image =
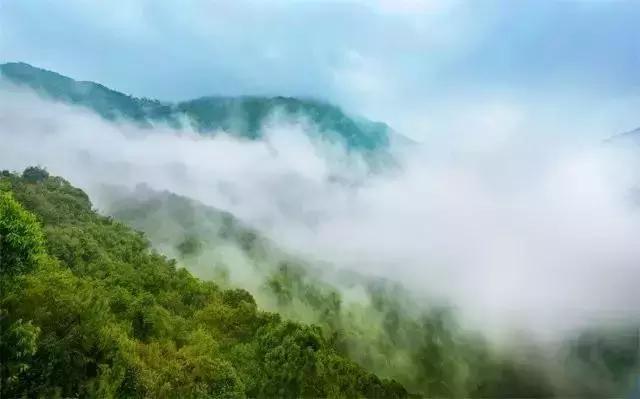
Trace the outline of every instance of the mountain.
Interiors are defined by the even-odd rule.
[[[61,178],[49,176],[42,168],[28,168],[21,176],[4,171],[0,173],[0,244],[2,259],[0,278],[0,397],[179,398],[314,397],[404,398],[408,392],[396,381],[380,378],[339,352],[331,337],[326,337],[318,326],[286,320],[277,314],[260,311],[251,293],[241,289],[224,289],[212,282],[198,279],[169,259],[152,250],[144,236],[120,223],[96,213],[87,195]]]
[[[459,325],[443,309],[419,310],[406,298],[407,292],[389,282],[354,276],[362,291],[330,286],[302,262],[274,249],[270,242],[231,215],[183,197],[142,187],[130,192],[114,192],[111,217],[97,214],[87,194],[43,169],[32,166],[20,174],[0,170],[0,246],[3,260],[0,282],[0,351],[3,355],[0,390],[1,397],[334,397],[401,398],[414,391],[414,397],[622,397],[637,372],[637,325],[628,330],[588,332],[556,352],[550,364],[535,354],[540,350],[521,336],[512,350],[498,351]],[[259,279],[251,291],[229,284],[224,278],[200,279],[190,273],[198,256],[212,267],[222,263],[230,273],[242,268],[243,258],[225,251],[233,242],[256,266],[245,278]],[[177,262],[156,252],[155,245],[176,249]],[[268,296],[276,300],[274,309],[265,308],[263,300]],[[122,222],[143,227],[144,233],[133,230]],[[304,313],[309,320],[299,320]]]
[[[549,349],[538,347],[524,337],[519,338],[517,351],[503,353],[493,350],[481,339],[457,325],[455,310],[416,297],[399,284],[385,279],[337,269],[288,253],[274,242],[232,215],[191,199],[165,191],[156,191],[145,185],[140,185],[133,190],[106,186],[99,196],[105,211],[115,219],[142,232],[161,253],[177,259],[179,264],[198,277],[214,281],[226,289],[244,289],[251,293],[259,309],[276,312],[286,319],[318,326],[337,351],[380,377],[395,380],[417,396],[433,397],[610,397],[624,392],[638,364],[636,357],[638,330],[632,325],[616,331],[586,331],[570,339],[554,353],[552,362],[563,364],[565,375],[556,379],[554,368],[536,355]]]
[[[605,140],[606,143],[628,143],[626,144],[633,143],[640,144],[640,127],[635,129],[621,133],[616,134],[610,137]]]
[[[202,133],[210,133],[222,130],[234,135],[250,139],[259,139],[263,134],[263,126],[274,115],[311,122],[317,128],[311,134],[342,143],[350,150],[374,151],[389,147],[391,136],[395,134],[386,124],[348,115],[339,107],[322,101],[279,96],[275,97],[247,96],[234,97],[212,96],[180,102],[164,102],[151,99],[134,97],[108,88],[98,83],[75,80],[57,73],[38,68],[25,63],[5,63],[0,66],[0,75],[11,83],[32,88],[42,95],[63,102],[88,108],[109,120],[128,120],[147,127],[157,123],[166,123],[175,128],[190,126]]]
[[[379,376],[397,381],[411,392],[432,397],[547,397],[552,388],[539,369],[513,365],[511,359],[499,358],[482,343],[464,333],[452,321],[453,316],[447,309],[439,308],[432,310],[420,304],[399,284],[383,279],[335,270],[329,265],[318,265],[287,253],[271,241],[230,214],[182,196],[140,185],[134,190],[106,186],[100,196],[107,213],[115,219],[142,232],[161,253],[176,258],[187,270],[204,279],[211,279],[226,288],[245,289],[253,295],[258,308],[276,312],[286,319],[316,325],[330,339],[337,351]],[[492,375],[514,366],[512,375],[528,383],[511,382]],[[474,370],[462,376],[462,369]]]
[[[629,140],[633,140],[639,143],[640,143],[640,128],[636,128],[636,129],[620,134],[615,137],[619,139]]]

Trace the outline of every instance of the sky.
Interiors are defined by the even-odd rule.
[[[288,0],[255,1],[141,0],[120,3],[73,0],[65,2],[24,0],[4,0],[0,2],[0,61],[23,61],[82,80],[93,80],[129,94],[169,100],[179,100],[208,95],[262,94],[313,97],[328,100],[364,116],[385,121],[410,136],[421,138],[440,130],[452,129],[452,120],[457,119],[457,130],[479,121],[456,117],[460,111],[469,112],[492,113],[513,121],[524,107],[527,113],[546,112],[555,107],[571,104],[580,110],[615,108],[615,124],[606,128],[623,130],[634,127],[632,115],[640,95],[640,5],[637,1],[595,0],[538,1],[384,0],[322,1]]]

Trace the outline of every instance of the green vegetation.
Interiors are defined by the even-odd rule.
[[[500,397],[510,396],[527,397],[549,397],[552,391],[551,382],[529,363],[517,364],[490,350],[479,338],[464,332],[456,324],[450,311],[444,308],[431,309],[419,305],[399,286],[389,281],[371,278],[312,265],[282,251],[273,243],[229,214],[183,197],[166,192],[155,192],[143,185],[131,192],[110,188],[106,196],[110,213],[117,219],[145,232],[156,247],[176,258],[191,271],[204,278],[214,278],[227,288],[245,288],[253,293],[259,306],[277,312],[287,318],[317,325],[338,351],[377,374],[399,381],[411,391],[433,397],[461,397],[465,396]],[[186,251],[187,247],[200,249]]]
[[[430,397],[611,397],[626,393],[638,366],[637,328],[590,331],[554,350],[551,359],[541,355],[546,351],[523,339],[508,350],[497,350],[456,324],[454,314],[445,308],[423,306],[399,286],[388,281],[329,271],[291,256],[234,217],[185,198],[141,188],[129,194],[110,190],[113,216],[145,231],[156,247],[178,259],[179,264],[152,249],[144,235],[111,218],[96,214],[86,193],[39,168],[29,168],[21,175],[5,172],[0,175],[0,252],[2,268],[0,303],[1,397],[406,397],[408,393]],[[188,269],[208,280],[195,278]]]
[[[174,257],[196,275],[215,280],[226,287],[244,288],[252,292],[259,306],[277,312],[287,318],[318,325],[340,352],[379,375],[399,381],[410,391],[432,397],[537,397],[564,396],[597,397],[619,395],[630,383],[631,373],[638,368],[637,348],[639,340],[634,325],[610,331],[590,331],[558,348],[551,350],[538,347],[523,336],[508,349],[495,350],[480,337],[463,330],[455,321],[455,316],[448,308],[429,307],[412,297],[400,286],[389,281],[336,271],[325,265],[314,265],[284,252],[273,243],[231,215],[186,198],[166,192],[156,192],[143,185],[132,191],[109,188],[102,197],[109,204],[108,211],[117,219],[145,232],[155,247]],[[198,249],[185,252],[186,247]]]
[[[346,148],[368,152],[382,150],[388,147],[392,131],[386,124],[352,117],[344,113],[340,108],[321,101],[286,97],[263,97],[253,96],[231,97],[206,97],[178,103],[161,102],[157,100],[133,97],[110,89],[94,82],[80,82],[56,73],[37,68],[24,63],[0,63],[0,75],[15,84],[26,86],[49,98],[90,109],[107,120],[121,119],[131,121],[143,126],[150,126],[154,123],[164,123],[174,127],[183,127],[188,120],[188,125],[203,133],[211,133],[221,130],[244,138],[255,139],[262,137],[263,127],[275,115],[280,115],[290,120],[301,120],[310,122],[316,129],[307,129],[323,138],[344,144]]]
[[[170,260],[152,250],[143,235],[93,211],[87,196],[61,178],[30,170],[22,177],[5,172],[0,179],[0,240],[2,260],[2,293],[0,297],[2,372],[2,397],[352,397],[405,397],[407,391],[394,381],[380,379],[340,354],[317,326],[283,320],[279,315],[258,310],[253,298],[246,290],[223,290],[214,283],[199,280]]]

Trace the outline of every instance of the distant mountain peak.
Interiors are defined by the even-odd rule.
[[[631,140],[640,143],[640,127],[635,129],[621,133],[616,134],[605,141],[611,143]]]
[[[151,126],[155,123],[164,123],[176,128],[184,127],[185,121],[194,129],[204,134],[224,131],[230,134],[251,139],[262,138],[264,124],[277,112],[285,117],[302,118],[312,123],[317,131],[309,134],[319,134],[323,138],[344,143],[347,149],[369,152],[387,149],[390,143],[390,136],[396,134],[386,124],[348,115],[338,106],[316,99],[276,96],[272,97],[258,96],[208,96],[176,103],[169,103],[151,99],[134,97],[111,89],[95,82],[78,81],[55,72],[35,67],[24,62],[11,62],[0,65],[0,76],[16,85],[29,87],[42,95],[67,103],[91,109],[107,120],[125,119],[146,126]]]

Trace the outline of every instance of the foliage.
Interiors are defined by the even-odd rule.
[[[33,183],[37,182],[42,181],[49,177],[49,173],[44,168],[36,167],[28,167],[23,171],[22,178],[29,182]]]
[[[2,239],[2,291],[0,297],[0,320],[2,324],[2,397],[242,397],[303,396],[326,397],[405,397],[407,392],[397,382],[380,379],[337,352],[319,327],[283,320],[279,315],[259,310],[252,295],[241,289],[222,289],[214,283],[199,280],[170,260],[152,250],[144,236],[113,220],[95,213],[87,196],[61,178],[29,179],[5,172],[1,177],[0,224]]]
[[[317,325],[336,352],[352,360],[380,376],[397,380],[411,392],[432,397],[497,397],[606,396],[619,395],[628,384],[628,378],[639,366],[633,343],[637,347],[639,340],[625,343],[620,349],[620,339],[605,346],[602,339],[587,340],[585,344],[593,358],[578,357],[572,341],[560,349],[539,348],[523,336],[514,343],[515,349],[496,350],[478,336],[462,329],[456,322],[453,312],[446,307],[418,302],[400,286],[389,281],[370,278],[357,274],[332,272],[326,265],[316,266],[288,254],[257,232],[230,215],[192,200],[172,194],[139,189],[112,199],[110,209],[114,217],[145,232],[154,244],[174,256],[195,273],[209,278],[212,265],[223,266],[231,277],[219,283],[251,290],[259,306],[277,312],[287,318]],[[185,254],[180,249],[181,237],[198,242],[201,252]],[[557,369],[563,364],[571,364],[571,374]],[[236,248],[231,257],[223,248]],[[549,359],[538,356],[541,352],[553,355]],[[606,336],[612,338],[618,336],[610,331]],[[279,374],[281,383],[286,378]]]
[[[0,258],[3,276],[12,276],[30,271],[35,267],[38,257],[43,254],[44,246],[44,239],[36,220],[34,216],[24,210],[13,198],[10,193],[6,193],[0,192]]]
[[[180,256],[180,263],[208,262],[212,265],[223,264],[232,275],[238,258],[225,258],[223,249],[232,244],[249,260],[258,284],[246,284],[252,293],[242,288],[242,280],[227,279],[222,285],[197,279],[175,262],[152,250],[146,237],[113,219],[96,214],[86,194],[58,176],[30,179],[4,171],[0,175],[0,236],[2,263],[0,302],[1,397],[355,397],[382,398],[407,397],[407,391],[430,397],[609,397],[624,394],[638,368],[638,329],[586,332],[555,351],[558,356],[546,361],[536,358],[537,347],[523,339],[513,352],[496,352],[484,340],[461,329],[449,308],[420,306],[396,283],[350,274],[324,274],[316,267],[283,253],[258,233],[226,214],[174,195],[148,192],[138,198],[119,198],[117,216],[148,232],[154,242]],[[174,227],[170,232],[159,228],[153,221]],[[264,307],[280,313],[261,312]],[[361,289],[359,296],[348,290]]]

